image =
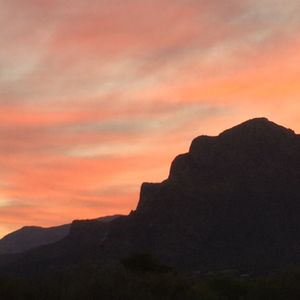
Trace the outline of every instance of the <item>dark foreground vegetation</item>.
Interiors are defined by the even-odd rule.
[[[18,276],[0,276],[0,299],[19,300],[101,300],[153,300],[166,300],[170,299],[179,300],[292,300],[300,300],[300,271],[296,270],[265,276],[253,276],[232,271],[226,271],[218,273],[202,275],[178,273],[167,268],[158,266],[154,261],[142,261],[138,258],[113,267],[79,266],[63,271],[53,271],[49,274],[32,278],[18,278]]]

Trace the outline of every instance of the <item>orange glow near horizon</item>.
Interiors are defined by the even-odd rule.
[[[1,0],[0,23],[1,27],[0,74],[0,237],[24,225],[52,226],[82,219],[120,213],[126,214],[136,207],[141,183],[145,181],[160,182],[168,176],[170,163],[176,155],[187,151],[193,138],[201,134],[217,135],[222,131],[250,118],[263,116],[300,133],[300,12],[300,1],[292,0],[288,4],[279,0],[213,1],[195,0],[111,1],[75,0],[71,2],[58,0],[36,1]]]

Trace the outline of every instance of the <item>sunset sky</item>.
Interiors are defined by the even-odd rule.
[[[69,222],[74,219],[91,218],[117,213],[127,213],[136,206],[142,181],[158,182],[167,177],[171,161],[177,154],[186,152],[192,139],[201,134],[214,134],[252,117],[264,116],[300,133],[300,0],[294,0],[71,0],[0,0],[0,236],[25,225],[50,226]]]

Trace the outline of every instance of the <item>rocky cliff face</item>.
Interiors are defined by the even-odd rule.
[[[223,268],[243,268],[249,270],[279,267],[288,264],[299,263],[300,249],[300,137],[290,130],[271,122],[264,118],[251,120],[226,131],[215,137],[201,136],[194,139],[188,153],[176,157],[171,166],[170,174],[167,180],[158,184],[143,184],[135,218],[142,223],[149,241],[149,246],[155,254],[161,257],[168,263],[183,267],[204,270]]]

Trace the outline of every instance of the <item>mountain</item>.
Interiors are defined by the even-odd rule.
[[[263,118],[248,121],[228,130],[215,137],[201,136],[194,139],[188,153],[176,157],[171,166],[169,178],[160,184],[143,184],[135,218],[142,220],[144,226],[143,234],[147,233],[147,242],[155,254],[170,264],[189,269],[205,270],[234,268],[252,271],[277,268],[288,265],[294,265],[300,263],[300,137],[291,130],[278,125]]]
[[[68,233],[70,228],[70,224],[66,224],[64,225],[46,228],[35,226],[26,226],[7,235],[0,240],[0,254],[5,254],[20,253],[28,250],[32,248],[51,243],[55,242],[65,237]]]
[[[38,248],[21,255],[0,259],[1,269],[18,270],[43,270],[48,267],[59,267],[80,262],[117,263],[123,258],[138,253],[149,253],[165,264],[182,270],[204,272],[231,269],[237,269],[246,272],[269,272],[287,267],[288,266],[300,266],[300,137],[291,130],[278,125],[264,118],[258,118],[247,121],[224,132],[217,136],[199,136],[193,140],[189,152],[178,156],[172,162],[168,178],[160,183],[142,183],[140,198],[136,210],[131,212],[129,216],[119,218],[107,224],[94,222],[76,222],[72,224],[69,235],[59,242]]]
[[[0,239],[0,254],[8,254],[21,253],[33,248],[52,243],[56,242],[62,239],[68,235],[70,230],[71,224],[66,224],[58,226],[45,228],[37,226],[26,226],[11,233]],[[94,220],[104,222],[109,222],[122,215],[116,215],[112,216],[101,217]]]

